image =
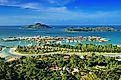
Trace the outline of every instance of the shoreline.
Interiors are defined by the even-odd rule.
[[[0,57],[5,58],[3,57],[9,56],[7,55],[4,53],[3,54],[3,50],[6,48],[2,48],[2,50],[0,52]]]
[[[40,54],[23,54],[16,52],[15,53],[16,48],[10,48],[10,51],[9,51],[12,55],[19,56],[32,56],[45,55],[57,54],[61,54],[74,55],[72,54],[83,56],[84,55],[88,55],[89,53],[89,55],[93,53],[98,54],[96,55],[100,55],[112,57],[119,57],[117,56],[121,57],[121,53],[106,53],[92,52],[82,52],[84,53],[75,52],[63,53],[57,52],[53,52]]]

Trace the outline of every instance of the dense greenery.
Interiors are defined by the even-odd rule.
[[[73,49],[77,49],[78,53],[81,49],[81,52],[106,52],[117,53],[121,52],[121,46],[109,44],[105,45],[101,45],[91,44],[78,44],[74,46],[69,45],[65,44],[61,45],[62,44],[47,44],[44,46],[50,46],[64,48]]]
[[[49,28],[53,28],[44,24],[38,23],[37,23],[33,25],[26,26],[23,28],[32,29],[38,29]]]
[[[43,46],[43,48],[40,46],[18,46],[16,50],[16,52],[23,54],[39,54],[53,52],[61,52],[59,53],[64,52],[70,52],[70,49],[62,48],[57,47],[53,47]]]
[[[92,32],[90,31],[95,32],[112,32],[119,31],[119,30],[112,27],[83,27],[81,28],[66,28],[65,31],[81,31]]]
[[[5,60],[5,58],[1,58],[0,56],[0,62],[6,61]]]
[[[43,53],[56,52],[64,53],[71,52],[102,52],[105,53],[103,52],[112,53],[120,53],[121,51],[121,47],[116,45],[109,44],[107,45],[103,45],[89,44],[78,44],[74,46],[70,45],[62,44],[64,45],[60,44],[45,44],[42,49],[41,46],[18,46],[16,50],[18,52],[24,54],[39,54]]]
[[[63,55],[58,54],[54,55],[46,55],[34,57],[24,57],[24,56],[19,59],[15,61],[9,62],[0,62],[0,80],[117,80],[121,79],[121,66],[118,61],[117,61],[113,58],[109,57],[105,57],[101,55],[99,56],[93,54],[89,56],[86,55],[82,58],[79,57],[81,56],[73,55]]]

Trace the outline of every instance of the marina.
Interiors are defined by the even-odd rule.
[[[86,44],[97,44],[102,45],[109,44],[120,45],[121,37],[120,32],[72,32],[74,33],[69,32],[65,32],[64,30],[65,26],[61,26],[61,27],[58,26],[54,28],[50,29],[36,30],[32,30],[20,29],[20,27],[16,26],[11,27],[7,26],[3,27],[1,25],[0,30],[0,46],[3,47],[10,48],[18,46],[18,45],[23,46],[33,46],[47,44],[56,44],[54,43],[61,44],[65,44],[76,45],[77,43]],[[8,52],[4,51],[3,52],[3,53],[9,55]],[[117,28],[118,28],[120,29],[121,28],[117,26]],[[6,30],[8,32],[3,32]],[[49,31],[49,35],[48,33]]]
[[[19,45],[21,41],[35,42],[46,43],[60,43],[67,42],[65,43],[70,42],[68,43],[72,42],[76,42],[74,43],[82,41],[88,41],[101,42],[106,42],[110,41],[105,38],[103,38],[95,36],[81,37],[83,36],[75,37],[58,37],[44,36],[35,36],[31,37],[17,37],[3,38],[0,39],[2,41],[19,41]]]

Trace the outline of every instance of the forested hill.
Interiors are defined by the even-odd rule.
[[[44,24],[38,23],[35,24],[26,26],[23,27],[26,29],[42,29],[51,28],[53,28],[49,26]]]
[[[56,54],[54,55],[45,55],[33,57],[24,57],[24,56],[19,59],[18,59],[14,61],[4,62],[2,58],[1,57],[0,64],[0,80],[120,80],[121,78],[121,66],[117,60],[114,59],[116,58],[107,57],[100,55],[98,55],[98,56],[94,54],[90,55],[86,55],[82,57],[75,55],[68,55]]]

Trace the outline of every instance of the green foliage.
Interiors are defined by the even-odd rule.
[[[49,26],[44,24],[39,23],[35,23],[37,24],[25,26],[24,28],[31,29],[40,29],[49,28],[53,28]]]
[[[77,52],[81,52],[79,51],[84,52],[107,52],[116,53],[120,53],[121,51],[121,47],[119,47],[116,45],[109,44],[105,45],[101,45],[91,44],[78,44],[74,46],[68,45],[62,44],[64,45],[58,44],[45,44],[45,46],[49,46],[62,48],[73,49],[77,51]]]
[[[91,31],[96,32],[108,32],[121,31],[112,27],[85,27],[79,28],[75,28],[71,27],[73,28],[66,28],[65,31],[80,31],[93,32]]]
[[[74,46],[62,44],[47,44],[43,45],[43,47],[39,46],[18,46],[16,50],[18,52],[24,54],[39,54],[53,52],[61,52],[59,53],[63,52],[67,52],[65,53],[72,52],[101,52],[105,53],[103,52],[114,53],[120,53],[121,51],[121,47],[120,47],[116,45],[109,44],[107,45],[103,45],[89,44],[78,44]]]
[[[5,58],[1,58],[0,56],[0,62],[6,61],[5,60]]]
[[[98,56],[94,54],[93,54],[89,56],[85,56],[83,59],[76,55],[68,55],[57,54],[53,55],[40,55],[36,57],[26,57],[24,56],[19,59],[12,62],[0,62],[0,79],[3,80],[119,80],[121,77],[120,78],[121,70],[121,65],[115,59],[110,57],[106,57],[102,56],[103,55]],[[79,71],[74,72],[74,69],[76,69]]]

